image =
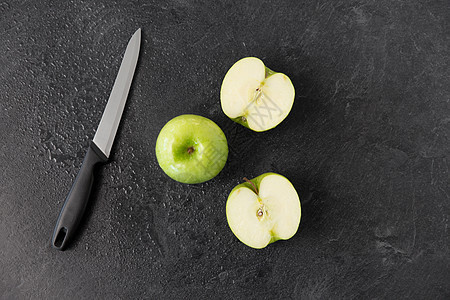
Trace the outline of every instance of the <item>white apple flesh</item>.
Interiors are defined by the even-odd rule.
[[[299,226],[301,215],[301,204],[297,193],[295,189],[288,179],[278,174],[272,173],[266,173],[246,183],[241,184],[234,188],[230,194],[227,201],[226,208],[227,220],[232,231],[240,241],[249,246],[258,249],[266,247],[269,244],[281,239],[285,240],[291,238],[297,231]]]
[[[295,95],[295,91],[291,81],[285,74],[275,72],[267,68],[260,59],[253,57],[248,57],[240,60],[233,65],[226,74],[221,87],[221,103],[222,109],[227,116],[237,122],[255,131],[264,131],[273,128],[283,121],[289,113],[293,105]]]

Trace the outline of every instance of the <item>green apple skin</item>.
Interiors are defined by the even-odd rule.
[[[244,241],[239,238],[239,235],[234,232],[232,227],[230,226],[230,228],[234,235],[243,243],[248,246],[253,248],[260,249],[264,248],[270,244],[277,241],[281,239],[286,240],[290,238],[295,235],[296,231],[290,236],[286,238],[282,238],[273,234],[271,238],[266,245],[258,247],[253,246],[248,244]],[[268,172],[250,180],[257,188],[259,192],[260,188],[260,185],[262,180],[266,177],[270,175],[275,175],[280,176],[284,178],[289,182],[289,180],[285,177],[279,174],[271,172]],[[245,182],[238,185],[232,189],[227,200],[227,209],[226,207],[227,215],[227,220],[229,224],[230,224],[228,210],[228,205],[229,201],[228,201],[233,193],[234,192],[240,188],[243,187],[247,188],[253,191],[254,191],[254,188],[251,183]],[[300,219],[301,217],[301,205],[299,201],[300,213]],[[292,188],[296,189],[294,188],[291,183]],[[297,228],[298,229],[299,224],[298,223]]]
[[[249,180],[254,183],[259,190],[260,184],[263,178],[269,175],[276,175],[283,176],[272,172],[267,172],[255,178]],[[241,187],[246,187],[252,190],[253,190],[253,186],[249,183],[248,182],[244,182],[238,185],[234,188],[232,190],[230,193],[230,195],[236,190],[240,188]]]
[[[157,139],[155,151],[158,162],[163,171],[170,177],[175,180],[183,183],[192,184],[201,183],[209,180],[216,176],[223,168],[226,162],[228,154],[228,149],[226,137],[220,127],[210,120],[204,117],[190,114],[186,114],[174,118],[167,123],[162,129]]]
[[[253,131],[260,132],[266,131],[274,128],[277,126],[288,116],[289,112],[287,113],[279,122],[270,127],[262,129],[252,128],[250,127],[246,118],[247,117],[243,115],[235,118],[230,117],[231,120]],[[265,76],[264,80],[266,80],[273,75],[277,74],[281,74],[283,73],[273,71],[266,66],[264,64],[265,72]],[[293,91],[293,95],[292,99],[294,99],[295,95],[295,91],[291,81],[290,81],[289,77],[285,76],[286,78],[289,82],[292,87]],[[260,59],[253,57],[247,57],[240,60],[241,61],[249,58],[252,59]],[[291,110],[292,106],[288,109]],[[261,63],[263,63],[262,60]]]

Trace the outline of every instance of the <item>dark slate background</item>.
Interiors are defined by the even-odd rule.
[[[449,209],[450,113],[450,1],[167,1],[34,1],[0,1],[0,166],[0,299],[180,299],[184,298],[325,299],[450,299]],[[99,171],[95,190],[76,240],[66,252],[51,249],[50,238],[58,215],[100,119],[129,37],[140,26],[143,31],[141,55],[110,163]],[[302,198],[302,218],[299,231],[292,239],[273,244],[262,250],[254,250],[237,241],[228,227],[224,208],[229,191],[246,176],[252,178],[269,171],[281,173],[291,180]],[[288,118],[275,129],[257,134],[229,120],[221,111],[219,93],[223,77],[233,63],[244,56],[259,56],[271,69],[287,73],[296,88],[295,104]],[[201,185],[184,185],[169,179],[158,166],[153,149],[160,129],[170,119],[186,112],[211,118],[223,129],[229,141],[230,153],[227,165],[216,178]]]

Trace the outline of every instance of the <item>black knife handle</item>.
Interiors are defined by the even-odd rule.
[[[64,250],[77,228],[83,215],[88,202],[94,178],[94,168],[96,164],[106,162],[107,158],[101,150],[91,141],[80,170],[66,199],[59,216],[53,233],[52,242],[53,247],[59,250]]]

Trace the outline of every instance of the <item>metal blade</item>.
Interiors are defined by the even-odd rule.
[[[93,141],[107,157],[109,157],[111,149],[118,127],[126,101],[135,70],[139,54],[141,38],[141,29],[138,29],[133,35],[128,44],[117,76],[108,101],[95,135]]]

